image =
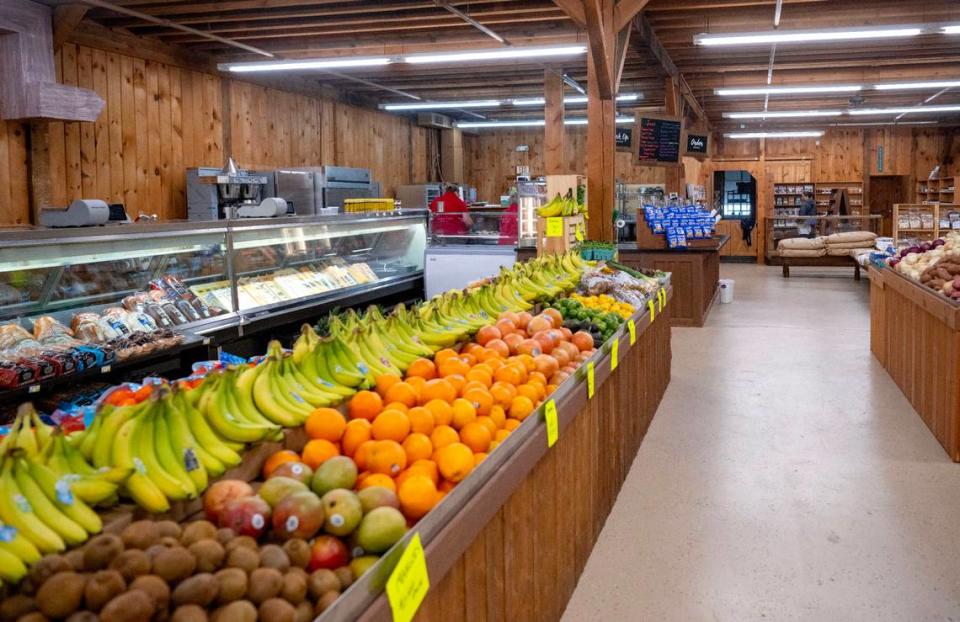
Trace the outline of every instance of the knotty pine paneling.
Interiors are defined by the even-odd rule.
[[[23,123],[12,121],[0,121],[0,222],[8,224],[29,224],[29,200],[26,172],[26,127]]]

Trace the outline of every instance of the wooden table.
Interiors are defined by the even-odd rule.
[[[960,306],[944,297],[889,268],[878,269],[872,265],[868,270],[871,286],[871,350],[906,396],[912,405],[954,462],[960,462]]]

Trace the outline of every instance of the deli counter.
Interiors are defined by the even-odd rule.
[[[182,348],[207,348],[206,357],[215,358],[223,350],[244,355],[262,352],[265,340],[294,330],[304,321],[314,322],[330,309],[372,303],[390,304],[422,298],[428,219],[425,210],[406,210],[390,214],[354,214],[204,222],[138,223],[62,229],[15,229],[0,231],[0,391],[38,392],[40,385],[55,378],[68,379],[82,373],[107,373],[134,362],[173,359]],[[192,361],[204,358],[191,351]]]

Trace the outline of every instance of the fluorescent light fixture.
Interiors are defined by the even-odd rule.
[[[880,84],[874,85],[873,89],[880,90],[912,90],[935,89],[960,87],[960,80],[946,80],[942,81],[934,81],[920,82],[902,83]]]
[[[361,58],[345,58],[308,59],[297,61],[273,61],[242,63],[232,63],[219,65],[219,69],[237,73],[307,70],[314,69],[331,69],[380,66],[391,64],[392,59],[385,57]]]
[[[521,59],[579,55],[586,53],[586,47],[582,45],[576,46],[532,47],[527,48],[521,47],[514,47],[464,52],[455,52],[435,54],[420,54],[403,57],[404,62],[415,64],[436,63],[453,63],[477,61]]]
[[[702,33],[694,36],[694,44],[704,46],[735,46],[802,43],[833,42],[872,39],[903,38],[921,35],[924,29],[918,27],[871,28],[852,28],[805,31],[799,30],[795,31],[785,30],[714,34]]]
[[[528,127],[543,127],[546,121],[542,119],[522,119],[520,120],[482,121],[472,122],[459,122],[455,125],[459,128],[470,129],[503,128]],[[574,126],[583,125],[587,125],[588,121],[586,118],[573,118],[569,119],[565,119],[564,124]],[[630,116],[622,116],[615,119],[615,124],[628,124],[634,122],[634,117]]]
[[[822,86],[773,86],[738,88],[724,88],[714,89],[714,94],[720,96],[774,95],[814,94],[823,93],[845,93],[861,91],[863,87],[859,85],[826,85]]]
[[[510,100],[505,100],[504,103],[508,102],[515,106],[541,106],[545,105],[545,98],[541,97],[533,98],[521,98]],[[627,102],[636,101],[642,98],[641,93],[627,93],[616,96],[616,102]],[[587,103],[588,99],[586,96],[568,96],[564,98],[564,104],[576,104]]]
[[[842,116],[842,111],[827,111],[811,110],[809,111],[769,111],[747,112],[739,112],[723,113],[723,118],[738,119],[768,119],[791,118],[818,117]]]
[[[944,34],[960,34],[960,24],[956,25],[943,26],[940,31]]]
[[[831,124],[831,126],[841,127],[883,126],[926,125],[937,124],[937,121],[885,121],[883,122],[848,122]]]
[[[960,105],[942,105],[940,106],[924,106],[902,107],[876,108],[850,109],[849,114],[858,116],[865,115],[907,114],[924,114],[941,113],[960,112]]]
[[[467,101],[419,102],[413,103],[391,104],[384,104],[380,106],[383,110],[394,111],[427,110],[447,109],[470,108],[482,108],[497,107],[502,103],[498,100],[469,100]]]
[[[817,131],[793,131],[771,132],[742,132],[728,133],[724,134],[725,137],[733,139],[749,139],[772,138],[803,138],[820,137],[825,133],[819,130]]]

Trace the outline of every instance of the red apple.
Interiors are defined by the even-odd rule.
[[[339,538],[328,535],[320,535],[314,542],[311,548],[311,557],[309,565],[309,569],[311,572],[318,569],[329,569],[333,570],[347,564],[350,558],[348,548]]]
[[[275,533],[283,539],[299,538],[304,539],[310,539],[318,531],[325,521],[325,512],[320,498],[312,492],[305,491],[291,494],[281,500],[273,510],[273,528]]]
[[[219,519],[219,515],[229,501],[240,498],[254,496],[255,492],[251,486],[246,482],[239,480],[223,480],[213,484],[206,492],[204,496],[204,510],[208,519],[212,522],[216,523]]]
[[[271,511],[270,505],[259,496],[250,496],[229,501],[219,515],[218,524],[220,528],[230,528],[238,535],[250,536],[256,539],[263,535],[270,523]]]

